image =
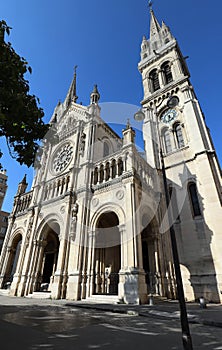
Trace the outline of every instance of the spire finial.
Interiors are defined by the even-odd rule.
[[[148,0],[148,6],[150,9],[150,11],[152,11],[153,1],[152,0]]]

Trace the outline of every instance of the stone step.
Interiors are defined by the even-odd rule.
[[[82,300],[82,303],[84,300],[87,304],[87,302],[93,303],[106,304],[117,304],[119,301],[119,299],[117,295],[92,295],[92,296],[85,298],[87,299]]]
[[[29,294],[25,297],[29,298],[38,299],[51,299],[51,292],[33,292],[32,294]]]
[[[0,289],[0,295],[5,295],[5,296],[9,295],[9,291],[11,290],[7,289]]]

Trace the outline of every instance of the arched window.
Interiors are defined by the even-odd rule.
[[[122,159],[118,159],[118,176],[121,176],[123,172],[123,163]]]
[[[105,157],[109,155],[109,146],[107,142],[105,141],[103,145],[103,157]]]
[[[178,148],[181,148],[185,146],[184,141],[182,129],[181,124],[177,123],[174,128],[175,135],[176,139],[176,143]]]
[[[165,153],[168,153],[172,151],[171,140],[171,138],[170,133],[168,129],[164,129],[162,135],[164,147]]]
[[[116,159],[112,160],[111,167],[111,177],[112,179],[116,177],[117,170],[116,167],[116,160],[114,160]]]
[[[168,84],[173,81],[173,78],[170,65],[169,62],[165,62],[161,67],[163,74],[164,80],[164,84]]]
[[[149,77],[151,85],[151,91],[153,92],[158,90],[159,89],[160,89],[159,79],[157,70],[155,69],[150,73]]]
[[[190,199],[192,210],[192,212],[194,217],[199,216],[201,215],[200,204],[199,206],[199,201],[198,197],[196,184],[192,182],[188,184],[188,191]]]
[[[94,184],[95,186],[98,182],[98,168],[96,167],[94,171]]]

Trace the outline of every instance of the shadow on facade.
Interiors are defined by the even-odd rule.
[[[197,181],[196,177],[186,169],[188,176],[188,180],[182,182],[184,186],[180,188],[176,185],[171,183],[170,186],[176,188],[176,195],[171,196],[173,218],[181,266],[181,272],[183,280],[185,294],[187,300],[198,300],[202,295],[209,302],[220,303],[220,298],[214,262],[211,249],[211,245],[213,233],[206,223],[204,217],[205,213],[204,202],[198,190]],[[180,198],[183,198],[183,206],[178,209],[177,200],[180,204]],[[184,178],[182,173],[181,178],[182,180]],[[192,189],[189,188],[192,183]]]

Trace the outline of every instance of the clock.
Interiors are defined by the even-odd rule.
[[[53,157],[52,164],[52,170],[56,173],[58,173],[66,169],[66,168],[70,163],[72,159],[73,155],[73,145],[72,147],[71,143],[66,143],[58,149],[55,153]]]
[[[162,122],[165,123],[169,123],[176,119],[177,115],[177,111],[173,109],[170,109],[168,110],[162,114],[161,119]]]

